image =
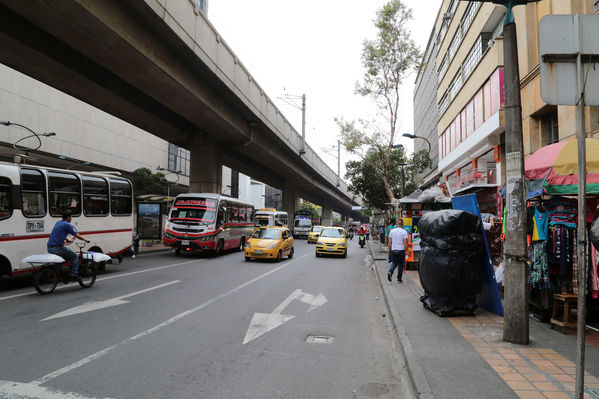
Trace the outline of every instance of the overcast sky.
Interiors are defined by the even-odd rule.
[[[297,131],[301,133],[301,111],[279,99],[285,95],[300,95],[305,92],[307,98],[306,127],[306,141],[333,170],[337,170],[336,148],[338,130],[333,118],[342,117],[348,120],[360,118],[373,119],[377,112],[370,99],[354,95],[354,85],[362,76],[361,55],[363,39],[375,37],[373,22],[376,12],[387,1],[379,0],[210,0],[208,16],[225,41]],[[413,38],[424,52],[435,19],[442,0],[404,0],[404,4],[412,8],[414,18],[409,27]],[[399,134],[413,131],[413,113],[412,104],[415,75],[406,80],[402,92]],[[412,148],[411,139],[397,137],[396,142]],[[342,178],[344,174],[343,164],[349,159],[341,150]],[[301,105],[301,100],[296,100],[297,106]]]

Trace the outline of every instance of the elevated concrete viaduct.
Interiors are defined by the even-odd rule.
[[[221,167],[226,165],[284,191],[283,202],[287,211],[292,212],[298,196],[323,206],[323,214],[328,215],[334,210],[344,215],[351,215],[351,206],[356,204],[343,181],[338,188],[336,175],[308,145],[304,154],[300,154],[301,138],[253,78],[206,18],[190,0],[0,0],[0,62],[118,117],[164,139],[191,150],[190,191],[222,192]]]

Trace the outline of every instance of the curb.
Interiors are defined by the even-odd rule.
[[[134,254],[137,256],[142,256],[146,255],[159,253],[172,251],[172,249],[170,248],[159,248],[161,249],[157,249],[149,250],[139,251]]]
[[[418,360],[408,335],[403,325],[402,318],[395,304],[392,300],[391,292],[388,292],[389,286],[383,283],[379,274],[377,264],[377,260],[386,260],[386,258],[380,259],[375,258],[375,254],[369,242],[367,241],[370,254],[373,260],[372,266],[374,270],[377,280],[383,292],[383,297],[386,305],[389,310],[389,317],[398,340],[394,340],[397,352],[405,365],[407,379],[406,383],[412,397],[416,397],[422,399],[434,399],[434,395],[426,378],[426,376]]]

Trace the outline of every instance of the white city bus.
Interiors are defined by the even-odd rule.
[[[270,226],[288,226],[288,216],[287,212],[282,211],[278,211],[274,209],[269,208],[257,209],[254,216],[255,227]]]
[[[243,250],[245,244],[253,232],[254,228],[253,217],[254,209],[253,205],[233,198],[217,194],[207,193],[186,193],[177,196],[171,209],[163,233],[163,243],[167,246],[174,248],[177,255],[182,251],[188,252],[195,251],[214,252],[221,255],[224,250],[232,249]]]
[[[133,223],[132,208],[132,186],[128,180],[114,175],[91,172],[84,172],[0,162],[0,275],[15,275],[34,271],[29,264],[21,264],[21,260],[29,255],[47,252],[47,241],[55,224],[66,210],[70,210],[73,216],[72,223],[78,232],[91,241],[86,250],[104,253],[115,258],[131,248]]]

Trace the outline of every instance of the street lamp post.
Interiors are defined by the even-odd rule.
[[[432,149],[431,144],[428,139],[425,138],[421,136],[419,136],[412,134],[407,133],[403,133],[402,136],[405,137],[409,138],[414,139],[418,138],[424,140],[428,145],[428,152],[430,155]]]
[[[169,172],[167,173],[163,176],[164,181],[167,183],[167,198],[171,199],[170,198],[170,188],[171,184],[177,184],[179,180],[180,176],[182,172],[181,170],[175,171],[168,171],[168,169],[157,166],[156,170],[161,171],[165,171]],[[165,178],[170,174],[174,174],[176,176],[176,180],[172,182]]]
[[[30,132],[31,135],[22,138],[16,141],[13,145],[13,149],[21,151],[25,151],[25,152],[38,150],[42,144],[40,136],[47,137],[54,136],[57,134],[53,132],[46,132],[39,134],[34,131],[30,128],[26,126],[21,124],[8,121],[0,121],[0,125],[9,126],[14,126],[22,128]],[[18,143],[23,141],[34,136],[38,141],[38,145],[36,148],[32,148],[18,145]]]

